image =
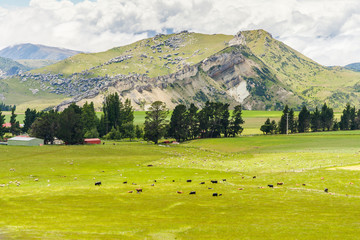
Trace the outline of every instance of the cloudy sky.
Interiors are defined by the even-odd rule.
[[[92,52],[103,51],[113,47],[127,44],[144,38],[151,37],[157,33],[167,33],[185,30],[211,34],[215,33],[234,34],[240,30],[259,29],[265,29],[278,39],[320,63],[326,65],[344,65],[355,62],[360,62],[360,0],[207,0],[38,0],[0,0],[0,49],[16,44],[28,42]]]

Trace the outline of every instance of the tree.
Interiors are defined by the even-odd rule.
[[[121,119],[121,114],[122,104],[117,93],[115,93],[109,95],[105,97],[103,105],[104,119],[105,129],[107,134],[112,128],[116,128],[120,127],[122,122]]]
[[[11,111],[10,125],[11,123],[10,131],[13,136],[16,135],[20,134],[20,125],[18,121],[16,121],[17,114],[15,114],[15,107],[13,107]]]
[[[189,133],[189,128],[188,123],[189,123],[188,119],[186,106],[182,104],[180,104],[175,107],[171,117],[170,124],[168,132],[168,136],[176,139],[178,142],[187,140]]]
[[[311,113],[311,128],[312,132],[316,132],[320,130],[321,128],[321,117],[320,112],[316,106],[315,112]]]
[[[36,118],[29,131],[31,136],[43,139],[45,144],[53,144],[55,136],[56,136],[58,130],[59,124],[59,114],[53,110],[52,110],[48,112],[42,112],[38,118]]]
[[[334,118],[334,114],[333,109],[332,109],[328,107],[327,106],[325,102],[324,105],[322,107],[320,116],[322,128],[324,132],[327,128],[328,132],[333,125]]]
[[[306,106],[303,106],[302,109],[299,114],[298,119],[298,132],[301,133],[308,132],[308,131],[310,127],[310,122],[311,118],[310,111],[307,110]]]
[[[283,113],[280,120],[279,125],[279,133],[282,134],[286,134],[288,130],[292,128],[292,126],[290,126],[290,123],[293,122],[293,119],[290,119],[290,111],[288,106],[287,104],[284,108]]]
[[[199,123],[198,116],[197,111],[198,113],[198,108],[192,103],[189,108],[187,112],[187,124],[189,129],[188,130],[188,136],[191,140],[192,139],[196,138],[199,134]]]
[[[57,134],[58,138],[62,140],[67,144],[73,145],[74,144],[82,144],[84,140],[84,133],[83,124],[81,120],[82,113],[82,109],[80,107],[73,103],[67,108],[59,115],[59,126]]]
[[[297,124],[295,120],[294,119],[294,110],[291,108],[288,115],[288,131],[291,131],[291,133],[296,133],[296,124]]]
[[[131,142],[131,139],[135,138],[135,128],[132,122],[128,122],[122,125],[122,133],[123,131],[122,136],[124,138],[129,138]]]
[[[87,102],[83,105],[81,113],[81,120],[83,125],[84,131],[84,137],[88,138],[92,138],[99,137],[99,133],[97,129],[97,127],[99,124],[99,119],[97,118],[93,103],[92,101],[89,105]]]
[[[2,114],[2,111],[0,111],[0,139],[3,139],[3,137],[5,134],[5,127],[3,127],[3,124],[5,124],[5,115]]]
[[[155,101],[151,106],[148,111],[146,111],[145,123],[144,132],[145,132],[144,137],[147,140],[152,141],[156,144],[157,144],[159,139],[161,139],[164,135],[166,131],[166,125],[167,123],[166,118],[168,114],[168,110],[167,109],[165,103],[164,103],[160,101]]]
[[[230,132],[229,130],[230,136],[234,137],[239,134],[241,134],[243,130],[243,126],[242,128],[241,124],[244,124],[244,120],[242,118],[242,106],[240,105],[236,105],[238,106],[235,106],[230,123]]]
[[[140,125],[136,125],[135,130],[135,134],[137,139],[139,139],[143,137],[143,130],[138,126]]]
[[[348,103],[343,111],[340,122],[339,121],[339,126],[341,130],[350,130],[352,125],[351,121],[352,121],[353,116],[351,116],[353,111],[349,103]],[[355,107],[354,110],[355,112]]]
[[[273,131],[271,122],[269,118],[267,118],[267,119],[264,124],[264,125],[261,126],[260,129],[263,133],[264,134],[268,134],[272,132]]]
[[[23,132],[28,132],[31,126],[35,120],[39,115],[35,109],[31,110],[29,109],[31,108],[27,108],[27,110],[25,112],[25,116],[24,123]]]

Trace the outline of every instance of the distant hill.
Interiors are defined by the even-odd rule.
[[[358,72],[360,72],[360,63],[351,63],[353,64],[346,65],[345,68],[351,70]]]
[[[76,51],[67,49],[52,47],[42,45],[38,45],[27,43],[25,44],[21,44],[8,47],[0,50],[0,57],[10,58],[14,60],[31,59],[54,60],[60,61],[76,54],[80,53],[80,51]]]
[[[13,60],[8,58],[4,58],[0,57],[0,77],[10,76],[13,75],[30,70],[31,69]]]
[[[235,36],[218,34],[213,35],[185,32],[167,35],[160,34],[125,46],[114,48],[104,52],[85,54],[78,54],[49,66],[31,71],[13,78],[0,81],[0,91],[5,103],[19,106],[44,107],[58,105],[58,110],[73,102],[81,105],[86,101],[93,101],[96,107],[100,107],[105,96],[111,92],[118,92],[122,100],[130,98],[135,109],[146,109],[153,102],[159,100],[165,102],[170,109],[180,103],[187,104],[194,103],[200,107],[207,101],[217,101],[226,102],[232,105],[242,104],[245,109],[270,110],[280,110],[286,104],[297,109],[305,104],[312,109],[326,102],[332,107],[340,110],[349,102],[355,105],[360,105],[360,74],[341,67],[325,67],[308,58],[285,44],[273,38],[268,32],[260,30],[238,32]],[[59,105],[60,100],[66,100]]]

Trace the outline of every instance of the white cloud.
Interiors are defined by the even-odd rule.
[[[356,0],[270,0],[226,0],[222,1],[212,0],[109,0],[85,1],[75,4],[68,0],[32,0],[27,8],[8,9],[0,8],[0,48],[19,43],[29,42],[80,50],[87,51],[103,51],[112,47],[124,45],[149,36],[149,32],[166,32],[167,28],[176,31],[187,30],[211,34],[215,33],[234,34],[239,30],[256,29],[261,28],[269,31],[272,35],[313,59],[325,65],[343,65],[353,62],[360,61],[360,47],[358,43],[360,39],[360,2]]]

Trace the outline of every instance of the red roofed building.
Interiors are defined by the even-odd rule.
[[[11,123],[6,123],[2,124],[2,127],[10,128],[11,127]]]
[[[101,140],[98,138],[87,138],[89,139],[84,139],[84,143],[87,144],[101,144]]]

